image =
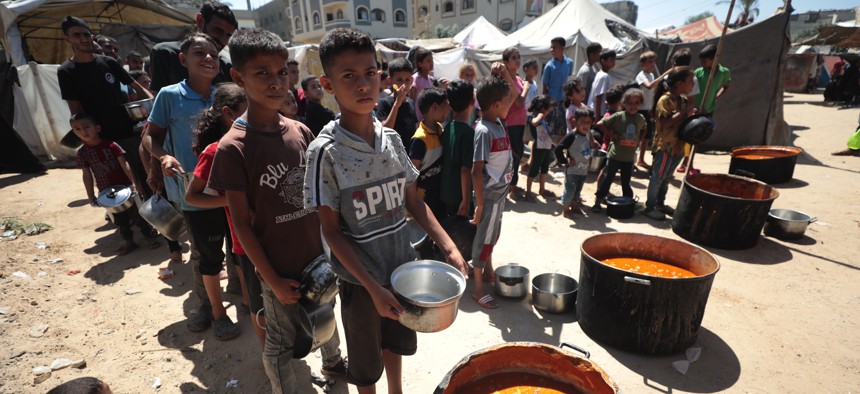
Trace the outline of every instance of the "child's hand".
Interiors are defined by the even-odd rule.
[[[172,156],[168,155],[164,155],[160,161],[163,174],[170,177],[177,175],[177,171],[180,174],[184,174],[185,172],[178,160]]]
[[[398,106],[402,104],[408,96],[412,87],[411,79],[410,81],[398,87],[398,88],[395,92],[395,105]]]
[[[380,316],[394,320],[399,320],[401,314],[407,310],[400,304],[392,293],[392,292],[385,288],[380,286],[378,290],[370,294],[377,312]]]
[[[477,225],[480,221],[482,214],[484,206],[484,204],[479,202],[476,206],[473,218],[471,222],[473,224]]]
[[[297,281],[286,278],[278,278],[275,283],[267,283],[271,288],[278,301],[282,304],[289,305],[297,303],[301,295],[299,291],[301,284]]]
[[[499,62],[496,62],[492,64],[491,69],[491,75],[504,77],[503,72],[506,72],[506,67],[503,63]]]
[[[450,81],[446,78],[440,78],[438,81],[439,86],[438,87],[439,89],[444,90],[446,89]]]
[[[464,276],[467,280],[469,277],[469,269],[464,259],[458,250],[455,248],[450,254],[446,256],[446,261],[451,265],[459,270]]]
[[[469,202],[464,200],[463,202],[462,200],[458,208],[457,214],[458,216],[462,216],[464,217],[468,215],[469,203]]]
[[[99,207],[99,205],[96,199],[94,198],[89,198],[88,201],[90,206],[93,207]]]

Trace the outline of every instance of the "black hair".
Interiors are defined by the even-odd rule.
[[[407,59],[403,58],[396,58],[389,63],[388,70],[389,74],[393,76],[394,73],[401,72],[409,72],[411,76],[413,70],[412,65]]]
[[[682,66],[678,67],[675,67],[671,70],[666,78],[666,82],[670,89],[675,85],[686,80],[689,76],[693,74],[693,69],[688,66]]]
[[[509,94],[511,87],[505,79],[498,76],[490,76],[481,79],[478,83],[476,96],[479,104],[482,109],[487,110],[491,108],[496,103],[506,99]]]
[[[144,60],[144,65],[143,70],[147,72],[147,74],[151,74],[152,69],[152,65],[151,61],[149,57],[145,57]]]
[[[535,59],[530,59],[526,61],[525,61],[522,66],[523,70],[533,66],[537,66],[538,64],[537,60]]]
[[[381,80],[385,80],[389,77],[389,73],[386,71],[381,71],[380,74],[380,78]]]
[[[240,69],[251,59],[260,55],[279,55],[286,61],[289,57],[289,53],[281,38],[275,34],[267,30],[254,28],[255,29],[241,29],[232,35],[228,43],[231,60],[234,68]]]
[[[433,52],[423,47],[418,47],[414,53],[414,57],[412,63],[415,72],[419,72],[418,64],[425,60],[428,56],[432,56]]]
[[[61,384],[48,391],[47,394],[100,394],[103,392],[102,387],[103,382],[99,379],[94,377],[80,377]]]
[[[623,104],[627,103],[630,98],[634,96],[638,96],[640,100],[640,105],[642,100],[644,102],[644,94],[641,89],[634,87],[630,87],[632,88],[627,88],[623,90],[623,95],[621,100]]]
[[[619,85],[609,89],[605,94],[605,99],[607,104],[610,105],[620,102],[624,94],[624,86]]]
[[[90,121],[94,124],[96,125],[100,125],[96,118],[92,115],[88,113],[84,112],[81,112],[74,114],[69,119],[70,123],[73,121],[89,120]]]
[[[450,82],[446,90],[449,104],[454,112],[460,112],[466,110],[474,101],[474,86],[467,81],[458,79]]]
[[[194,32],[185,37],[180,44],[180,52],[187,55],[189,50],[195,39],[201,39],[209,42],[214,45],[216,49],[220,47],[220,44],[217,43],[214,38],[204,33],[198,32]]]
[[[554,107],[555,103],[551,96],[545,95],[539,95],[534,98],[531,103],[528,109],[529,112],[535,114],[540,113],[549,108]]]
[[[503,62],[507,62],[510,58],[514,52],[519,52],[519,50],[515,47],[509,47],[504,50],[502,54],[502,58]]]
[[[613,59],[617,57],[617,53],[613,50],[609,49],[605,49],[601,51],[599,59],[601,60],[612,59]]]
[[[589,108],[578,108],[574,113],[574,119],[578,120],[584,117],[588,117],[592,119],[594,119],[594,115],[593,111]]]
[[[246,94],[244,90],[234,83],[222,83],[218,87],[214,95],[213,102],[211,107],[202,111],[199,116],[192,135],[192,151],[197,155],[201,154],[207,146],[214,142],[218,142],[229,129],[224,124],[222,120],[222,109],[226,106],[237,112],[240,107],[241,103],[246,102]]]
[[[428,87],[430,88],[423,89],[419,95],[417,100],[419,109],[422,113],[428,112],[433,105],[442,103],[447,100],[447,96],[444,90],[434,87]]]
[[[289,59],[287,62],[287,66],[291,66],[296,65],[294,66],[299,66],[299,62],[297,60],[293,59]]]
[[[102,35],[100,34],[95,37],[95,39],[97,42],[102,41],[109,41],[118,42],[116,39],[110,36]]]
[[[589,44],[586,48],[586,54],[589,55],[595,53],[599,53],[601,52],[603,48],[601,44],[597,42],[594,42]]]
[[[138,57],[143,58],[142,54],[139,52],[134,50],[130,50],[126,55],[126,59],[128,59],[130,57]]]
[[[67,16],[63,18],[61,24],[61,28],[64,35],[68,35],[68,30],[72,27],[80,27],[90,31],[89,26],[82,19],[72,16]]]
[[[571,103],[567,98],[569,96],[575,91],[579,89],[582,84],[581,79],[577,78],[567,80],[563,86],[564,97],[564,108],[568,107]]]
[[[715,44],[709,44],[704,47],[699,53],[698,57],[701,59],[714,59],[716,55],[717,47]]]
[[[671,59],[673,66],[689,66],[691,62],[691,56],[689,48],[683,48],[675,51],[671,57]]]
[[[308,88],[309,83],[314,80],[319,79],[315,76],[308,76],[301,80],[300,84],[302,88],[302,89],[306,91]]]
[[[217,1],[206,1],[200,9],[199,13],[203,16],[204,24],[209,24],[213,17],[218,17],[230,23],[234,28],[238,28],[238,21],[233,13],[227,5]]]
[[[566,40],[562,37],[556,37],[551,39],[551,44],[557,44],[561,45],[562,48],[566,47]]]
[[[131,77],[136,81],[141,77],[145,76],[149,76],[148,75],[144,70],[133,70],[128,72]]]
[[[325,34],[321,40],[319,46],[319,56],[324,72],[328,72],[334,64],[336,58],[343,53],[350,51],[354,51],[360,53],[367,53],[372,54],[375,59],[376,52],[374,43],[372,39],[368,34],[353,28],[337,28]]]

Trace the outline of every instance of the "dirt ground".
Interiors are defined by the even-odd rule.
[[[841,149],[857,123],[859,110],[823,106],[820,95],[786,95],[786,120],[791,126],[793,143],[805,149],[798,162],[793,181],[779,186],[780,195],[773,207],[803,210],[818,218],[801,241],[787,242],[763,237],[755,248],[739,251],[709,249],[723,264],[715,279],[696,346],[702,347],[701,357],[684,376],[672,369],[670,362],[684,358],[682,354],[657,357],[627,353],[591,340],[579,327],[576,315],[547,315],[536,312],[527,301],[500,300],[500,309],[483,310],[466,296],[459,302],[460,314],[452,327],[440,333],[419,335],[419,354],[404,359],[405,393],[430,393],[454,364],[470,352],[508,341],[535,341],[555,345],[565,340],[590,350],[592,360],[604,369],[625,393],[676,392],[802,393],[811,392],[842,393],[860,392],[860,259],[856,250],[860,236],[860,205],[857,186],[860,181],[860,157],[831,157],[830,152]],[[215,340],[211,331],[190,334],[185,327],[185,316],[197,304],[189,299],[191,267],[177,264],[174,279],[157,280],[157,267],[166,265],[168,253],[165,245],[155,251],[142,248],[125,257],[113,255],[121,240],[112,225],[104,221],[103,210],[86,205],[78,170],[55,169],[42,176],[0,175],[0,217],[16,216],[28,222],[39,221],[51,224],[55,229],[39,235],[0,241],[0,307],[10,308],[0,319],[0,393],[37,393],[75,377],[95,376],[107,381],[117,393],[176,392],[225,392],[264,393],[269,391],[251,321],[244,314],[238,318],[243,330],[241,337],[225,343]],[[564,269],[579,277],[579,244],[590,235],[618,231],[646,233],[681,239],[671,231],[669,222],[654,222],[642,216],[620,222],[595,213],[573,221],[561,218],[559,201],[508,204],[501,239],[495,253],[496,266],[513,262],[527,266],[533,275]],[[293,362],[302,393],[323,392],[309,381],[309,372],[320,367],[319,353]],[[86,361],[86,367],[56,370],[45,382],[35,383],[32,369],[60,358]],[[727,173],[730,158],[723,152],[697,156],[697,166],[709,173]],[[637,171],[633,184],[636,194],[644,201],[647,178]],[[678,201],[680,180],[674,180],[667,201]],[[235,320],[238,297],[228,296],[228,312]],[[354,393],[356,389],[338,381],[333,393]],[[563,175],[557,172],[550,188],[560,194]],[[593,200],[594,179],[588,180],[583,196]],[[238,379],[238,388],[225,388],[230,379]],[[30,275],[29,280],[12,275],[17,270]],[[39,324],[49,326],[39,338]],[[156,377],[162,382],[157,390],[152,387]],[[385,392],[384,378],[378,386]]]

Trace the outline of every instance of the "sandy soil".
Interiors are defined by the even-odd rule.
[[[716,276],[697,344],[703,353],[684,376],[672,370],[671,363],[684,355],[654,357],[627,353],[595,342],[583,333],[574,314],[559,316],[536,313],[527,301],[501,301],[499,310],[486,311],[464,296],[456,323],[445,332],[419,335],[419,354],[404,360],[406,393],[430,393],[454,363],[470,352],[507,341],[571,342],[590,350],[592,357],[626,393],[669,392],[796,392],[857,392],[860,388],[860,286],[860,260],[856,251],[860,232],[860,203],[856,200],[860,157],[834,157],[828,153],[841,148],[857,123],[858,109],[840,110],[821,105],[819,96],[787,95],[785,109],[794,144],[807,150],[798,163],[793,182],[779,186],[780,195],[773,207],[800,209],[820,218],[807,229],[807,238],[791,243],[763,237],[755,248],[741,251],[712,250],[723,266]],[[0,307],[11,308],[0,320],[0,393],[41,393],[64,381],[89,374],[104,379],[119,393],[170,392],[225,392],[262,393],[269,391],[249,318],[240,315],[243,334],[231,342],[217,342],[210,331],[194,334],[185,329],[185,315],[196,305],[189,299],[190,267],[178,264],[176,278],[157,280],[157,267],[167,264],[167,247],[156,250],[140,249],[127,256],[113,256],[120,237],[103,218],[103,211],[86,206],[78,170],[56,169],[42,176],[0,175],[0,215],[53,224],[54,229],[40,235],[0,241]],[[639,232],[677,238],[667,222],[657,223],[641,216],[622,222],[591,214],[574,222],[560,218],[558,201],[536,203],[509,203],[495,259],[497,265],[513,262],[528,266],[533,275],[562,269],[579,275],[579,243],[593,234],[618,231]],[[86,368],[57,370],[44,382],[35,385],[33,367],[48,365],[56,358],[86,359]],[[307,377],[321,365],[317,354],[292,364],[298,372],[301,393],[321,392]],[[730,157],[722,153],[699,155],[697,165],[706,172],[726,173]],[[644,201],[647,179],[639,172],[633,182],[636,193]],[[332,392],[352,394],[356,390],[339,381]],[[41,337],[30,337],[31,330],[41,323],[49,326]],[[668,201],[677,201],[679,180],[670,188]],[[237,298],[229,296],[229,313],[235,320]],[[595,187],[592,178],[583,193],[591,200]],[[562,174],[549,187],[560,194]],[[229,379],[239,379],[239,388],[225,389]],[[12,276],[17,270],[29,274],[31,280]],[[151,387],[156,376],[163,382],[158,390]],[[40,251],[35,243],[46,243],[48,248]],[[127,294],[128,289],[139,289],[139,294]]]

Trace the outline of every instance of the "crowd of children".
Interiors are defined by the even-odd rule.
[[[224,261],[236,266],[242,290],[243,310],[251,318],[262,347],[263,364],[274,392],[295,392],[295,376],[290,367],[300,305],[303,269],[321,259],[328,260],[339,279],[341,316],[349,362],[340,353],[340,332],[321,347],[324,376],[344,376],[362,392],[371,392],[385,369],[390,392],[401,391],[401,357],[417,352],[416,333],[397,322],[404,308],[393,295],[388,279],[395,268],[416,258],[404,225],[410,215],[437,244],[447,261],[472,279],[471,298],[485,309],[498,307],[484,284],[493,280],[493,249],[498,240],[507,198],[528,204],[557,197],[546,187],[553,161],[564,168],[563,216],[572,219],[584,214],[582,193],[594,148],[606,148],[609,160],[598,178],[591,211],[598,213],[619,170],[623,197],[634,197],[630,180],[636,165],[650,171],[645,215],[660,221],[673,210],[664,202],[670,178],[684,156],[684,145],[676,136],[682,121],[698,113],[711,114],[731,79],[727,68],[713,64],[713,49],[702,50],[700,70],[683,66],[683,53],[674,57],[674,67],[658,76],[654,52],[644,52],[634,88],[613,82],[616,53],[592,43],[587,49],[588,62],[573,76],[573,62],[564,55],[566,40],[556,37],[541,78],[544,94],[538,94],[538,61],[524,61],[516,48],[506,49],[484,78],[478,79],[475,65],[465,62],[456,81],[433,77],[433,53],[421,47],[389,63],[383,72],[371,37],[355,29],[334,29],[321,39],[319,53],[324,74],[299,80],[299,66],[276,35],[261,29],[238,30],[229,40],[231,83],[213,84],[220,76],[219,51],[224,43],[198,31],[179,43],[178,58],[188,77],[159,89],[142,138],[143,153],[151,157],[146,180],[153,193],[164,195],[181,213],[189,232],[195,290],[201,305],[186,323],[190,331],[202,331],[212,326],[215,337],[225,341],[240,335],[239,327],[225,313],[220,283]],[[116,184],[144,188],[125,158],[126,152],[113,141],[100,139],[100,120],[80,109],[71,118],[72,131],[85,143],[77,155],[89,201],[94,204],[94,186],[101,190]],[[451,216],[468,216],[477,227],[471,256],[462,256],[438,222]],[[124,241],[120,255],[135,249],[130,227],[136,222],[152,247],[158,246],[153,229],[130,213],[114,217]],[[711,67],[718,67],[715,89],[706,97],[690,98],[696,80],[703,85]],[[339,114],[321,104],[327,93],[337,100]],[[148,86],[149,74],[137,72],[134,87]],[[527,177],[525,192],[516,185],[522,164]],[[652,140],[652,165],[643,161],[647,143]],[[139,55],[130,54],[128,63],[137,67]]]

